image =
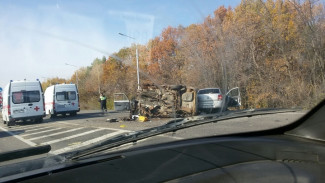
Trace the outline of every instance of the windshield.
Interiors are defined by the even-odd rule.
[[[202,90],[200,90],[199,89],[198,94],[219,94],[220,92],[220,90],[218,89],[206,89]]]
[[[23,1],[0,0],[0,102],[1,110],[0,137],[0,152],[4,152],[45,145],[51,145],[51,151],[43,156],[53,156],[71,152],[75,152],[103,144],[109,144],[110,140],[122,135],[126,138],[137,132],[145,133],[149,129],[184,119],[182,126],[187,122],[196,122],[223,117],[221,122],[196,125],[179,130],[172,130],[173,125],[167,125],[164,134],[155,135],[138,144],[137,146],[155,144],[194,138],[263,130],[287,125],[300,118],[325,98],[325,14],[324,1],[269,0],[208,0],[204,1],[184,0],[151,1],[131,0],[121,1],[87,0],[81,1],[41,0]],[[43,89],[28,91],[28,85],[21,86],[17,84],[17,91],[9,84],[18,81],[39,81]],[[253,111],[277,111],[281,109],[286,112],[238,117]],[[224,119],[235,114],[237,119]],[[150,132],[162,130],[157,128]]]

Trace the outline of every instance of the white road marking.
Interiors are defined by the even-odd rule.
[[[123,132],[127,133],[131,132],[135,132],[136,131],[126,130],[115,128],[100,127],[98,128],[105,129],[115,131],[117,130]],[[166,137],[173,138],[179,140],[185,139],[181,137],[171,136],[170,136],[166,134],[162,134],[157,136]],[[84,126],[82,125],[69,123],[67,122],[57,122],[59,123],[72,125],[79,126]]]
[[[36,132],[28,134],[21,135],[22,137],[31,136],[29,135],[34,135],[42,133],[49,132],[61,129],[63,128],[55,128],[53,129],[42,131]]]
[[[83,125],[76,124],[65,122],[56,122],[58,123],[72,125],[77,126],[81,126]]]
[[[40,144],[43,145],[51,144],[67,140],[81,136],[85,135],[99,131],[103,130],[105,129],[96,129],[94,130],[88,131],[83,133],[70,136],[67,137],[54,140],[42,143]]]
[[[108,138],[124,133],[123,131],[118,131],[116,132],[115,132],[104,135],[103,136],[92,139],[78,144],[70,146],[60,149],[50,152],[50,153],[55,155],[63,153],[75,149],[92,144]]]
[[[49,126],[45,127],[41,127],[43,128],[35,127],[35,128],[30,130],[28,129],[29,130],[22,129],[20,130],[25,130],[23,131],[28,132],[40,130],[45,129],[52,128],[54,127],[50,127]]]
[[[23,138],[17,135],[12,132],[11,132],[4,128],[0,127],[0,129],[6,132],[16,138],[27,144],[31,146],[35,146],[38,145],[28,140],[26,140]]]
[[[185,138],[173,136],[170,136],[166,134],[162,134],[157,136],[166,137],[173,138],[178,140],[182,140]]]
[[[30,126],[32,125],[27,125],[29,126],[14,126],[9,128],[8,126],[7,129],[15,129],[13,130],[20,129],[25,129],[23,130],[31,129],[40,128],[44,126],[40,126],[38,127],[34,125]]]
[[[135,131],[126,130],[114,128],[110,128],[102,127],[101,128],[114,131],[118,130],[119,131],[127,133],[129,132],[133,132]]]
[[[132,132],[134,131],[120,129],[114,128],[100,127],[98,128],[105,129],[114,131],[118,130],[119,131],[128,132]],[[83,126],[84,128],[84,125],[74,124],[69,123],[65,122],[57,122],[59,123],[72,125],[79,126]]]
[[[51,128],[50,126],[40,126],[36,127],[38,126],[32,126],[34,127],[22,128],[6,128],[11,131],[15,130],[19,130],[32,131],[39,130],[37,129]]]
[[[35,140],[53,136],[62,134],[75,131],[82,129],[87,128],[86,126],[77,124],[74,124],[66,122],[56,122],[58,123],[65,124],[73,126],[80,126],[77,128],[68,130],[55,133],[32,138],[30,139],[24,139],[23,137],[52,131],[61,129],[63,128],[59,128],[46,130],[43,129],[46,129],[55,127],[54,125],[48,126],[21,126],[14,128],[7,129],[3,128],[0,127],[0,129],[1,129],[6,132],[18,139],[31,146],[36,146],[37,144],[31,141]],[[59,149],[49,153],[56,154],[58,154],[73,150],[74,149],[89,145],[93,143],[95,143],[99,141],[104,140],[113,136],[118,135],[124,133],[133,132],[135,131],[126,130],[115,128],[111,128],[99,127],[99,128],[79,134],[74,135],[46,142],[44,142],[40,145],[51,144],[67,140],[85,135],[99,131],[104,130],[109,130],[116,131],[90,140],[81,143]],[[31,132],[39,130],[43,130],[44,131],[40,131],[33,133],[21,135],[15,134],[14,132],[10,132],[14,130],[24,130],[27,132]],[[157,136],[172,138],[177,139],[182,139],[184,138],[174,136],[170,136],[163,134]],[[149,138],[145,139],[143,139],[137,142],[142,142],[148,140]],[[133,144],[131,143],[127,143],[129,144],[125,144],[122,146],[127,146]]]
[[[55,133],[48,135],[41,136],[29,139],[27,140],[31,140],[30,141],[39,139],[53,136],[62,134],[75,131],[82,129],[83,129],[81,126],[80,128],[72,129],[66,131],[62,131],[57,133]]]

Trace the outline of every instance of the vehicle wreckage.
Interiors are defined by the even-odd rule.
[[[183,85],[167,85],[157,86],[152,84],[150,85],[148,84],[143,86],[142,90],[138,90],[137,97],[138,103],[137,105],[140,115],[151,117],[172,117],[187,116],[196,115],[198,111],[197,108],[197,89],[191,87],[187,87]]]
[[[152,84],[144,84],[141,89],[137,91],[137,95],[136,99],[129,101],[124,93],[118,93],[114,94],[114,107],[116,111],[130,110],[131,115],[139,115],[149,117],[180,117],[193,116],[198,114],[204,111],[199,110],[198,89],[193,87],[189,87],[184,85],[163,85],[159,86]],[[240,107],[240,95],[239,88],[237,87],[230,90],[223,98],[223,106],[221,110],[227,110],[228,107]],[[213,102],[211,97],[207,93],[204,102]],[[236,96],[231,96],[232,93],[236,93]],[[124,100],[120,100],[121,97]]]

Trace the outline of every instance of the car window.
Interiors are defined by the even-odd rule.
[[[235,89],[233,90],[232,90],[227,94],[230,96],[238,96],[239,94],[239,90]]]
[[[76,100],[76,92],[74,91],[68,91],[67,94],[67,100]]]
[[[17,104],[22,103],[24,103],[24,97],[23,92],[13,92],[13,96],[12,100],[13,98],[13,103]]]
[[[27,103],[38,102],[40,101],[40,92],[38,91],[22,91],[18,92],[13,92],[12,95],[12,102],[15,104]]]
[[[220,90],[218,89],[206,89],[202,90],[200,90],[199,89],[198,94],[219,94],[220,92]]]
[[[71,100],[75,100],[76,98],[76,92],[74,91],[65,91],[63,92],[56,92],[56,99],[59,101]]]
[[[127,96],[124,94],[114,94],[114,99],[115,101],[119,101],[128,100]]]
[[[61,101],[67,100],[66,99],[66,92],[56,92],[56,100]]]
[[[39,102],[40,100],[40,92],[38,91],[27,91],[27,97],[29,102]]]

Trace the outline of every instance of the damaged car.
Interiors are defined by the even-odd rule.
[[[191,116],[197,114],[197,89],[192,87],[188,87],[183,85],[163,85],[159,86],[152,84],[143,85],[142,89],[138,90],[137,97],[138,105],[138,110],[139,114],[144,116],[151,117],[174,117],[174,115],[179,116]]]
[[[141,115],[149,117],[178,117],[193,116],[201,113],[202,112],[215,112],[216,109],[225,111],[229,107],[237,107],[237,108],[241,105],[240,92],[238,87],[234,88],[230,90],[223,96],[220,89],[218,88],[201,89],[199,90],[195,88],[182,85],[165,85],[159,86],[152,84],[145,84],[142,89],[138,90],[137,97],[137,106],[138,110],[132,110],[137,112]]]
[[[114,110],[117,111],[126,111],[130,110],[130,101],[127,96],[123,93],[114,93]]]
[[[241,101],[239,88],[237,87],[231,89],[225,94],[227,95],[223,95],[220,88],[206,88],[198,90],[197,97],[198,95],[198,111],[208,113],[224,111],[228,109],[228,107],[233,107],[237,109],[241,106]]]

